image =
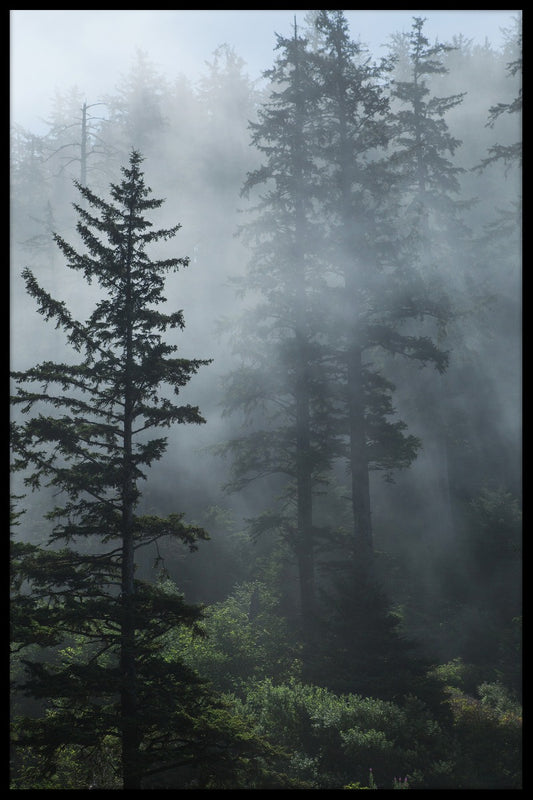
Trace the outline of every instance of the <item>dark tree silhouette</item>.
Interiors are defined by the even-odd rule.
[[[52,770],[56,755],[66,744],[86,752],[96,751],[106,737],[119,737],[123,789],[142,789],[143,780],[184,765],[204,763],[203,782],[219,759],[213,754],[205,768],[205,749],[224,752],[224,711],[215,721],[199,722],[210,696],[195,675],[181,664],[164,658],[164,639],[173,626],[196,624],[202,614],[168,586],[139,580],[134,576],[138,550],[169,536],[192,549],[208,535],[201,528],[186,524],[178,512],[165,517],[141,516],[136,511],[148,468],[165,454],[166,437],[149,437],[150,430],[204,422],[197,406],[175,404],[165,391],[167,386],[177,395],[199,368],[210,361],[173,356],[178,347],[164,342],[165,331],[184,328],[183,312],[161,313],[165,274],[188,264],[188,258],[149,259],[146,247],[174,236],[180,227],[156,230],[144,214],[161,206],[144,182],[140,154],[133,150],[121,184],[111,184],[111,201],[102,200],[85,187],[77,185],[91,212],[78,205],[78,232],[87,250],[81,253],[59,236],[55,237],[69,267],[103,290],[86,322],[75,320],[64,302],[54,299],[40,287],[29,269],[23,271],[28,292],[37,302],[39,312],[62,328],[73,351],[84,355],[78,363],[44,363],[12,376],[18,387],[12,404],[30,419],[13,422],[12,437],[15,470],[24,470],[26,484],[34,490],[48,485],[64,500],[46,515],[52,527],[48,548],[19,546],[14,551],[15,596],[13,600],[13,640],[19,649],[31,644],[46,646],[73,643],[82,653],[71,662],[25,658],[26,677],[20,690],[36,698],[48,698],[51,713],[37,720],[25,720],[18,731],[17,744],[33,746],[44,758],[44,770]],[[41,410],[47,406],[57,413],[48,415]]]

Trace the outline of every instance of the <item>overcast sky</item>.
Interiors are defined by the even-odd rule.
[[[290,33],[294,15],[303,23],[305,14],[304,10],[41,10],[11,10],[10,15],[11,41],[11,120],[35,132],[42,132],[42,118],[48,116],[55,90],[64,91],[76,85],[90,102],[96,102],[102,94],[113,92],[122,75],[129,71],[137,47],[145,51],[158,70],[169,78],[184,74],[193,82],[201,75],[215,48],[224,43],[233,46],[236,52],[246,63],[246,70],[253,79],[272,66],[276,32],[285,35]],[[367,45],[375,57],[386,53],[380,46],[389,42],[390,34],[410,30],[413,15],[427,17],[425,31],[430,40],[450,41],[454,34],[461,34],[481,45],[487,39],[497,49],[503,44],[502,29],[513,27],[513,19],[522,13],[518,10],[429,10],[365,10],[346,11],[353,37]]]

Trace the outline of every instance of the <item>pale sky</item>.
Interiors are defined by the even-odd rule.
[[[246,62],[246,70],[251,78],[256,78],[274,62],[275,33],[290,35],[294,17],[303,25],[306,11],[300,10],[10,10],[11,44],[11,120],[35,132],[42,132],[42,119],[49,114],[55,90],[64,91],[76,85],[86,96],[87,102],[96,102],[101,95],[113,92],[122,75],[128,74],[137,48],[144,50],[155,67],[170,80],[183,73],[194,83],[203,72],[215,49],[225,43],[234,47],[236,54]],[[345,12],[354,38],[367,45],[375,59],[384,54],[391,34],[410,30],[413,15],[426,17],[425,32],[431,42],[438,38],[442,43],[461,33],[476,44],[483,44],[486,38],[497,49],[503,42],[501,28],[513,28],[513,19],[522,14],[520,10],[350,10]]]

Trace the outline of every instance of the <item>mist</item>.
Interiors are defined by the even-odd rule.
[[[166,453],[141,484],[140,514],[183,513],[188,521],[205,527],[211,538],[192,554],[174,544],[160,545],[139,558],[139,575],[151,579],[161,564],[189,603],[225,604],[247,587],[276,585],[282,615],[297,626],[306,602],[301,552],[291,545],[291,525],[301,526],[303,480],[283,452],[298,423],[298,363],[289,350],[305,328],[313,371],[307,401],[309,472],[317,607],[327,616],[328,601],[352,554],[353,458],[345,409],[342,351],[348,352],[351,311],[345,239],[334,239],[344,216],[334,179],[313,197],[316,165],[326,164],[335,133],[319,138],[310,120],[304,131],[315,148],[304,205],[310,233],[302,248],[303,300],[292,300],[290,278],[267,248],[284,248],[283,211],[271,203],[280,179],[262,182],[261,171],[268,160],[266,140],[256,135],[274,98],[288,86],[270,72],[279,56],[278,37],[307,36],[312,51],[314,11],[12,12],[10,303],[10,363],[16,372],[45,361],[74,362],[63,336],[36,311],[20,273],[29,266],[40,285],[81,320],[87,319],[100,292],[66,268],[52,234],[82,248],[76,229],[79,181],[106,200],[133,148],[142,154],[146,183],[164,203],[154,214],[155,227],[182,226],[175,237],[155,247],[153,258],[188,257],[189,263],[167,278],[165,313],[183,309],[186,328],[167,334],[181,359],[210,359],[180,392],[180,402],[198,406],[206,424],[171,426]],[[355,241],[374,240],[384,269],[363,288],[376,326],[405,301],[396,277],[415,271],[428,285],[427,306],[441,300],[451,312],[414,313],[405,319],[401,336],[431,340],[448,358],[446,369],[436,369],[438,356],[405,357],[378,342],[365,350],[362,374],[368,377],[366,418],[388,437],[383,445],[368,434],[369,519],[377,579],[405,635],[416,641],[432,665],[462,660],[521,694],[518,659],[489,652],[491,637],[502,636],[495,649],[509,647],[512,623],[520,614],[517,528],[521,501],[521,161],[506,155],[521,138],[521,113],[507,113],[521,90],[521,75],[508,70],[519,55],[520,12],[347,11],[348,31],[374,64],[391,53],[398,59],[390,72],[380,75],[379,90],[398,116],[406,107],[400,84],[409,80],[406,46],[414,17],[424,17],[428,42],[449,45],[438,54],[446,69],[424,74],[430,98],[460,98],[435,118],[452,143],[440,156],[451,177],[437,204],[423,206],[432,234],[418,246],[405,237],[402,253],[389,253],[379,237],[387,225],[398,237],[411,225],[408,177],[383,192],[385,170],[376,170],[375,193]],[[11,478],[12,493],[25,496],[21,540],[42,544],[46,538],[45,513],[55,501],[49,490],[28,494],[18,474]],[[21,51],[42,36],[43,74],[52,82],[35,97]],[[367,148],[360,164],[394,164],[404,145],[392,136],[389,142]],[[334,691],[375,692],[372,684],[330,684],[311,658],[308,680]],[[97,46],[101,25],[124,29],[115,41]],[[65,39],[60,26],[67,14],[71,30],[79,24],[80,40]],[[360,285],[368,279],[363,267],[356,267]],[[307,317],[300,327],[294,322],[304,307]]]

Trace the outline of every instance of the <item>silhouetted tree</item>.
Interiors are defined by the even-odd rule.
[[[327,367],[320,338],[324,311],[321,305],[321,293],[325,285],[319,253],[320,221],[314,202],[318,171],[313,149],[317,121],[312,67],[305,40],[298,35],[296,24],[291,39],[278,35],[276,49],[280,51],[273,68],[264,74],[270,80],[269,95],[258,111],[258,121],[251,124],[252,142],[264,159],[260,167],[249,173],[242,193],[256,201],[251,213],[252,219],[241,231],[253,254],[239,288],[246,292],[259,294],[260,300],[242,322],[236,351],[242,355],[243,366],[227,377],[227,410],[248,412],[253,430],[230,441],[225,449],[233,455],[233,484],[237,489],[256,477],[277,476],[281,500],[279,512],[269,517],[274,527],[283,532],[295,555],[298,568],[301,619],[308,630],[314,618],[315,590],[313,498],[319,480],[331,460],[333,440],[325,390]]]
[[[510,189],[502,186],[504,169],[496,170],[493,186],[484,179],[477,187],[465,167],[483,148],[483,131],[476,113],[476,88],[482,74],[495,85],[501,78],[501,58],[487,46],[473,50],[458,37],[452,46],[429,42],[424,34],[424,19],[414,17],[411,33],[401,35],[395,43],[396,79],[392,84],[392,105],[398,125],[390,160],[398,176],[399,217],[406,232],[405,245],[435,299],[448,296],[450,316],[443,331],[451,353],[449,369],[437,380],[399,364],[391,366],[402,410],[417,424],[423,443],[422,457],[411,478],[405,480],[390,509],[390,542],[400,555],[405,593],[400,596],[407,624],[445,659],[461,655],[470,658],[477,647],[466,644],[492,638],[497,651],[495,629],[485,616],[473,611],[473,565],[466,567],[473,529],[472,501],[484,487],[516,487],[519,471],[518,420],[510,425],[513,407],[518,412],[519,315],[517,270],[519,251],[516,229],[509,237],[497,226],[480,232],[480,221],[486,221],[491,194],[496,190],[495,204],[504,203]],[[398,539],[394,519],[410,513],[414,521],[403,542]],[[458,85],[458,75],[469,93],[451,94],[450,89]],[[452,128],[468,138],[467,156]],[[466,191],[480,194],[481,203],[470,201]],[[508,593],[512,595],[516,577],[509,582]],[[418,555],[421,542],[428,557]]]
[[[442,60],[454,47],[436,42],[431,45],[424,33],[424,18],[414,16],[410,33],[398,37],[392,52],[400,74],[391,84],[391,97],[396,128],[392,144],[391,165],[394,171],[398,205],[396,211],[403,229],[398,245],[416,266],[420,280],[434,303],[436,320],[442,323],[436,333],[442,343],[449,332],[452,316],[464,311],[469,303],[464,290],[472,271],[472,250],[469,230],[464,220],[471,203],[462,197],[460,178],[465,171],[454,158],[461,143],[450,131],[446,116],[463,102],[464,93],[440,97],[435,93],[434,80],[449,72]],[[433,411],[436,404],[441,409],[446,403],[448,386],[445,378],[428,381],[424,375],[408,372],[407,391],[413,398],[409,405],[425,435],[425,446],[428,453],[436,452],[440,463],[438,482],[440,492],[433,493],[435,538],[441,535],[449,542],[453,537],[453,526],[448,471],[448,408],[442,411],[444,422]],[[448,348],[456,344],[460,335],[447,340]],[[393,369],[401,382],[400,368]],[[421,329],[427,322],[418,322]]]
[[[72,660],[44,663],[42,659],[25,658],[26,677],[19,690],[31,696],[49,700],[49,712],[44,718],[24,720],[15,739],[19,746],[31,746],[44,758],[43,770],[53,770],[54,761],[65,746],[77,747],[83,755],[96,751],[106,737],[119,738],[123,789],[139,789],[147,778],[187,765],[187,770],[201,763],[203,786],[226,758],[230,770],[237,751],[228,752],[224,744],[233,739],[224,710],[219,707],[204,725],[199,720],[212,699],[193,672],[164,656],[165,637],[175,625],[196,625],[201,611],[185,604],[181,595],[167,586],[135,579],[137,551],[168,536],[193,549],[208,535],[201,528],[184,523],[182,514],[139,516],[136,511],[147,469],[165,453],[166,437],[149,437],[149,431],[178,424],[200,424],[204,421],[197,407],[177,404],[165,394],[165,386],[177,394],[206,361],[172,356],[178,347],[164,342],[165,331],[184,328],[183,312],[161,313],[165,273],[188,265],[188,258],[149,259],[147,246],[174,237],[180,226],[158,231],[144,214],[161,206],[144,182],[140,153],[133,151],[120,184],[112,184],[109,202],[78,183],[79,190],[91,212],[78,205],[78,232],[87,250],[79,252],[57,234],[55,239],[69,266],[102,291],[85,323],[74,319],[63,301],[56,300],[41,288],[29,269],[23,271],[28,292],[37,302],[39,312],[64,330],[71,349],[83,356],[78,363],[46,362],[12,376],[18,388],[11,402],[29,419],[13,422],[12,437],[15,470],[24,470],[29,488],[51,487],[64,500],[46,515],[52,527],[48,547],[16,548],[13,567],[17,590],[13,599],[13,641],[19,649],[31,644],[46,646],[73,643],[82,653]],[[58,413],[47,415],[42,409],[48,406]]]
[[[489,165],[502,160],[506,166],[517,164],[520,168],[522,164],[522,140],[509,144],[494,144],[489,149],[489,154],[475,169],[484,169]],[[504,114],[522,114],[522,87],[520,86],[516,96],[508,103],[500,102],[490,107],[487,126],[493,128],[500,117]],[[507,64],[507,72],[509,77],[522,76],[522,34],[520,30],[516,39],[517,57]]]
[[[317,82],[320,87],[319,113],[322,121],[316,155],[322,163],[322,207],[328,221],[327,250],[330,271],[337,279],[329,293],[330,309],[336,311],[330,337],[343,391],[353,516],[353,531],[350,562],[356,570],[372,570],[373,550],[369,472],[370,466],[406,466],[414,459],[419,442],[403,433],[405,424],[395,420],[391,398],[394,386],[380,370],[379,351],[412,359],[420,364],[431,363],[440,371],[446,369],[447,357],[424,331],[419,336],[412,321],[446,312],[429,293],[401,241],[401,225],[397,216],[396,177],[383,157],[395,130],[385,87],[389,64],[372,65],[362,46],[350,39],[346,18],[341,11],[322,11],[315,17],[319,36],[316,61]]]
[[[106,104],[102,103],[88,103],[84,101],[79,110],[79,117],[72,122],[64,123],[55,122],[55,127],[47,134],[52,140],[51,151],[46,159],[54,159],[59,163],[58,172],[61,173],[74,163],[79,164],[79,181],[83,187],[87,184],[87,176],[94,156],[106,156],[110,153],[99,132],[99,124],[104,118],[92,115],[89,109]]]

